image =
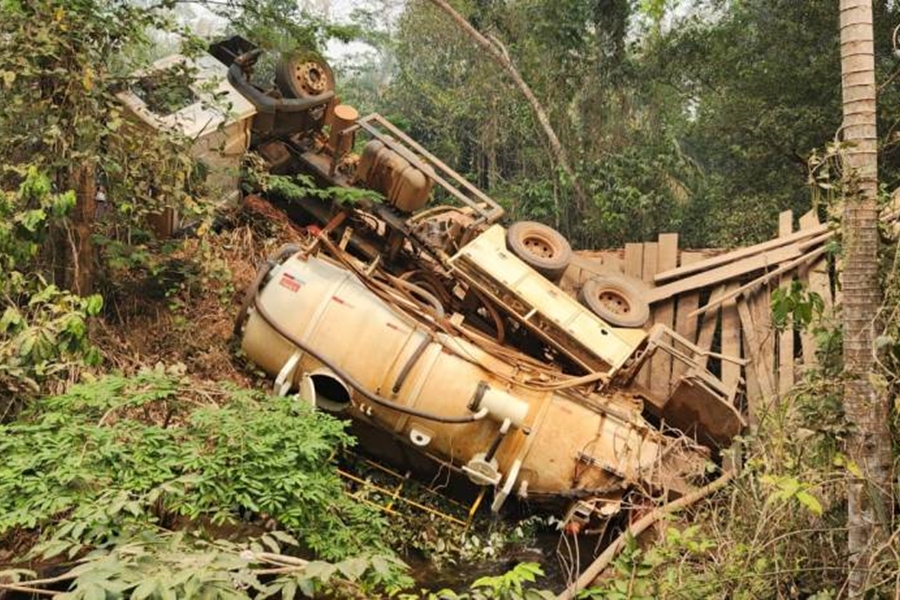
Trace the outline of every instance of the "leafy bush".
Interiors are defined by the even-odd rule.
[[[182,517],[212,526],[236,522],[245,514],[275,521],[323,558],[334,559],[382,549],[381,520],[372,510],[345,497],[339,477],[329,461],[336,450],[353,443],[341,422],[288,398],[266,399],[258,393],[202,384],[159,369],[131,377],[109,376],[93,382],[73,386],[67,393],[37,402],[14,423],[0,427],[0,453],[5,459],[0,469],[0,536],[19,528],[42,528],[56,543],[44,553],[78,552],[83,545],[95,546],[129,532]]]
[[[32,166],[22,174],[22,180],[17,191],[0,192],[0,294],[4,304],[0,319],[0,419],[7,416],[16,405],[14,400],[39,391],[43,382],[55,375],[64,376],[72,366],[82,360],[95,363],[100,357],[87,341],[87,319],[100,313],[103,299],[97,295],[83,297],[64,291],[46,282],[35,267],[43,244],[48,240],[50,229],[59,225],[76,202],[73,192],[53,193],[49,179]]]
[[[294,598],[300,593],[307,597],[355,598],[370,597],[374,591],[391,594],[410,584],[411,580],[405,575],[406,565],[392,556],[372,555],[350,558],[335,563],[303,560],[285,552],[298,542],[285,532],[274,531],[245,542],[235,542],[223,539],[205,540],[191,534],[149,530],[136,537],[120,541],[111,547],[94,550],[79,560],[77,565],[62,574],[46,579],[37,579],[35,572],[28,569],[11,569],[0,571],[0,588],[13,585],[17,591],[49,594],[42,586],[66,583],[68,591],[58,596],[67,600],[102,598],[161,599],[166,600],[174,598],[258,599],[275,597]]]

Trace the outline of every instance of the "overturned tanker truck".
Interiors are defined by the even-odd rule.
[[[321,59],[305,55],[281,59],[274,86],[253,82],[253,68],[261,51],[245,40],[234,38],[213,46],[210,52],[228,68],[228,84],[257,107],[251,125],[250,147],[265,159],[271,173],[310,176],[322,187],[359,190],[353,204],[313,197],[293,198],[282,205],[296,222],[315,226],[316,235],[308,245],[284,247],[260,268],[234,326],[245,355],[275,379],[275,390],[352,419],[366,451],[417,472],[444,468],[493,493],[492,509],[497,512],[513,498],[560,512],[570,529],[619,513],[632,490],[669,497],[683,495],[702,483],[706,467],[745,425],[735,406],[740,389],[727,387],[705,367],[703,352],[667,327],[641,328],[649,313],[636,282],[599,280],[570,296],[557,285],[573,253],[564,238],[552,229],[535,223],[499,224],[505,213],[500,205],[378,114],[362,117],[335,97],[333,73]],[[637,384],[637,373],[655,352],[666,352],[687,365],[680,379],[664,397]]]

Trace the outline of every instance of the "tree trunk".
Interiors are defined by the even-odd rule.
[[[92,239],[94,220],[96,209],[96,200],[97,188],[94,164],[88,162],[77,166],[71,176],[70,184],[76,193],[76,203],[71,217],[72,229],[67,232],[69,237],[69,254],[66,264],[66,287],[80,295],[85,296],[93,293],[94,275],[94,253]]]
[[[583,190],[567,153],[556,133],[544,108],[512,62],[505,49],[498,41],[489,39],[478,31],[445,0],[430,0],[433,4],[449,16],[461,31],[467,35],[499,66],[507,73],[531,107],[532,111],[546,138],[553,158],[569,179],[578,202],[579,211],[584,211],[587,205],[587,197]],[[559,211],[557,206],[557,220],[559,217]]]
[[[872,10],[871,0],[840,0],[840,10],[844,140],[849,143],[844,155],[845,196],[843,214],[844,263],[842,276],[843,292],[843,356],[846,379],[844,385],[844,410],[852,432],[848,440],[847,452],[850,459],[859,467],[862,477],[848,475],[848,508],[849,592],[851,597],[861,597],[865,590],[873,552],[890,522],[891,472],[891,442],[886,399],[880,397],[871,381],[875,316],[880,304],[880,294],[877,267],[878,242],[876,95]]]

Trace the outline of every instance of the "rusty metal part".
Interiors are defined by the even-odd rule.
[[[339,104],[332,110],[330,124],[331,129],[328,144],[334,155],[338,157],[345,155],[352,149],[354,138],[352,132],[346,132],[356,121],[359,117],[358,111],[352,106],[343,104]]]
[[[634,386],[632,379],[654,352],[663,351],[685,364],[685,369],[674,388],[666,398],[655,398],[651,404],[667,423],[698,439],[703,443],[717,447],[727,446],[746,426],[746,422],[736,407],[738,397],[742,391],[742,381],[728,387],[705,368],[706,361],[700,359],[711,356],[743,365],[745,360],[703,350],[670,328],[658,323],[651,329],[645,349],[619,376],[621,382]],[[648,398],[652,398],[652,392],[644,391]]]
[[[384,196],[388,203],[404,213],[411,213],[425,206],[433,186],[435,173],[431,166],[424,164],[415,165],[395,151],[387,147],[384,142],[376,139],[369,141],[365,146],[357,168],[356,179],[364,186],[377,191]]]
[[[328,78],[318,61],[309,61],[300,63],[294,65],[294,78],[300,86],[308,91],[312,94],[319,94],[328,89],[329,85]]]
[[[282,57],[276,66],[275,77],[278,88],[285,97],[292,98],[302,98],[319,97],[333,92],[335,85],[333,72],[325,60],[316,55],[307,53]]]

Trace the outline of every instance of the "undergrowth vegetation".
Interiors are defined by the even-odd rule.
[[[147,526],[170,526],[183,516],[200,527],[240,522],[243,517],[284,528],[320,556],[335,559],[385,548],[381,543],[383,522],[371,509],[348,499],[330,461],[333,454],[353,441],[344,431],[343,423],[287,397],[268,399],[256,392],[202,383],[158,369],[128,378],[113,375],[73,386],[66,394],[37,401],[19,420],[0,429],[0,452],[6,458],[0,470],[0,532],[7,533],[18,528],[38,529],[52,541],[42,546],[45,556],[65,552],[74,557],[83,547],[103,545],[106,541]]]

